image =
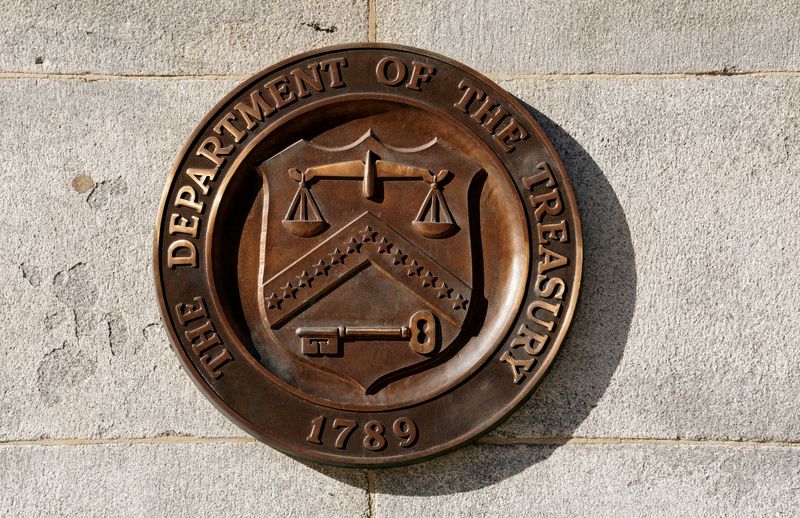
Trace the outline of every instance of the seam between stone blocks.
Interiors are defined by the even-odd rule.
[[[91,438],[43,439],[21,440],[0,440],[0,447],[7,446],[82,446],[105,445],[163,445],[186,444],[242,444],[258,442],[255,438],[247,436],[212,437],[186,436],[156,436],[154,437],[130,438],[90,439]]]
[[[684,79],[713,77],[742,78],[754,77],[759,78],[793,78],[800,77],[800,71],[758,71],[738,72],[716,71],[691,71],[685,72],[650,73],[645,72],[623,73],[561,73],[539,74],[513,74],[491,73],[486,75],[496,81],[531,80],[640,80],[665,79]]]
[[[367,481],[367,486],[368,514],[369,518],[374,518],[376,515],[376,471],[367,469],[369,470],[365,470]]]
[[[368,42],[375,42],[377,35],[377,0],[368,0]]]
[[[552,446],[575,445],[598,445],[602,446],[613,445],[660,446],[713,446],[736,447],[775,447],[800,448],[800,441],[742,440],[685,439],[641,438],[606,438],[574,437],[535,437],[519,438],[485,437],[478,440],[476,444],[495,445],[531,445]]]
[[[613,80],[684,79],[714,77],[739,78],[800,78],[800,71],[787,71],[773,72],[763,71],[730,73],[729,72],[708,72],[662,73],[624,73],[618,74],[596,73],[529,74],[507,74],[493,73],[487,74],[490,78],[498,82],[518,80],[534,80],[547,81],[570,80]],[[33,79],[56,80],[75,80],[87,82],[102,81],[141,80],[178,80],[243,81],[251,75],[193,74],[108,74],[86,73],[48,73],[12,72],[0,72],[0,80]]]
[[[86,73],[45,73],[15,72],[0,72],[0,79],[30,79],[75,80],[88,82],[99,81],[132,80],[182,80],[243,81],[251,75],[231,75],[209,74],[186,75],[174,74],[108,74]]]
[[[715,446],[738,447],[771,447],[800,448],[800,441],[740,440],[636,438],[603,438],[550,436],[552,437],[523,437],[519,438],[485,437],[478,440],[477,445],[489,445],[510,446],[519,445],[542,446],[583,445],[590,446],[625,445],[650,446]],[[210,437],[187,436],[158,436],[154,437],[99,439],[56,439],[0,440],[0,449],[4,446],[82,446],[105,445],[169,445],[192,444],[245,444],[258,442],[255,438],[246,436]],[[369,483],[371,470],[367,470],[367,477]]]

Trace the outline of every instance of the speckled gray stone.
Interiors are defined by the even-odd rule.
[[[327,1],[304,0],[283,2],[248,0],[235,0],[222,3],[207,0],[141,1],[106,2],[70,0],[3,1],[3,17],[0,23],[0,72],[21,72],[179,75],[210,74],[250,75],[280,60],[317,47],[367,39],[367,3],[359,0]]]
[[[586,262],[583,294],[573,330],[557,363],[533,398],[496,433],[507,436],[573,436],[799,440],[800,436],[800,385],[795,344],[800,328],[796,310],[800,299],[797,232],[788,231],[800,224],[798,165],[798,79],[705,77],[694,79],[515,81],[502,84],[541,111],[540,119],[562,154],[576,189],[585,229]],[[179,367],[162,328],[152,286],[150,255],[153,223],[167,172],[186,136],[214,102],[235,85],[227,81],[114,81],[0,80],[0,97],[14,99],[15,110],[0,113],[5,140],[14,150],[0,165],[0,211],[6,215],[0,253],[0,320],[9,323],[0,337],[5,371],[14,375],[0,377],[0,439],[158,436],[163,435],[243,435],[206,402]],[[91,175],[95,189],[81,194],[71,184],[78,175]]]
[[[481,517],[488,516],[569,516],[603,517],[636,516],[660,517],[689,516],[794,516],[800,506],[800,447],[646,446],[630,445],[506,446],[488,446],[472,447],[426,464],[376,473],[376,517],[438,516]]]
[[[583,221],[586,259],[582,295],[571,333],[553,369],[531,401],[497,432],[509,436],[569,435],[588,436],[800,440],[800,370],[797,366],[797,338],[800,334],[800,263],[796,257],[800,239],[800,200],[800,79],[699,78],[675,80],[609,80],[504,82],[504,86],[540,111],[538,116],[562,155],[575,187]]]
[[[797,360],[800,331],[800,73],[800,5],[796,0],[687,2],[569,0],[536,2],[355,0],[275,2],[10,0],[0,3],[0,136],[3,146],[0,174],[0,516],[592,516],[795,516],[800,504],[800,371]],[[485,441],[537,442],[529,437],[580,436],[593,438],[560,446],[479,444],[417,466],[372,472],[373,496],[365,471],[327,468],[299,462],[251,440],[210,405],[181,370],[161,323],[151,276],[152,229],[166,175],[184,140],[209,109],[236,85],[236,81],[184,79],[175,76],[247,76],[286,57],[321,46],[367,39],[369,4],[376,6],[378,40],[422,47],[448,55],[494,77],[532,107],[569,169],[583,218],[586,262],[581,300],[571,332],[551,372],[531,400]],[[145,77],[94,81],[54,78],[61,75]],[[745,77],[713,77],[697,74],[757,74]],[[619,441],[618,437],[671,439]],[[758,445],[737,440],[785,442]]]
[[[0,164],[0,212],[5,215],[0,246],[0,343],[3,371],[10,375],[0,376],[0,439],[39,438],[136,437],[166,434],[191,435],[243,435],[206,401],[180,367],[162,326],[152,280],[152,234],[160,197],[170,167],[184,141],[205,112],[236,83],[219,81],[117,81],[33,80],[0,80],[0,98],[13,100],[14,109],[0,112],[3,139],[13,151]],[[74,189],[73,178],[88,175],[96,185],[88,191]]]
[[[95,516],[155,517],[283,516],[292,517],[323,516],[351,517],[368,516],[367,482],[363,471],[308,467],[259,443],[239,444],[146,444],[130,445],[0,446],[0,514],[7,516]]]
[[[556,0],[532,1],[469,0],[454,2],[443,0],[424,1],[377,0],[377,40],[425,47],[450,56],[491,75],[509,75],[547,73],[601,73],[728,72],[800,70],[800,5],[794,0],[743,2],[739,0],[720,0],[712,2],[662,2],[657,0],[604,2],[599,0]]]

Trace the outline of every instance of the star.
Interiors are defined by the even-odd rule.
[[[379,243],[378,246],[378,253],[389,253],[389,252],[393,245],[385,238],[387,237],[383,237]]]
[[[394,265],[398,265],[405,264],[406,255],[404,255],[400,249],[396,248],[392,255],[393,255],[393,263]]]
[[[289,298],[294,298],[297,288],[293,286],[291,282],[287,282],[286,286],[285,286],[281,288],[283,291],[282,296],[284,299]]]
[[[266,300],[268,309],[279,309],[282,301],[274,292]]]
[[[422,286],[425,287],[431,287],[435,286],[435,282],[438,278],[434,276],[430,270],[427,270],[424,276],[423,275]]]
[[[331,257],[330,264],[333,265],[338,264],[342,264],[344,258],[347,254],[342,252],[338,247],[330,254],[327,254]]]
[[[378,232],[373,231],[369,225],[362,231],[358,232],[359,239],[364,242],[374,241],[374,239]]]
[[[468,302],[461,294],[458,294],[456,298],[451,298],[452,304],[453,309],[465,309]]]
[[[303,287],[310,286],[313,279],[314,278],[305,271],[304,271],[299,275],[295,277],[298,279],[298,287]]]
[[[407,270],[407,274],[409,277],[417,275],[420,275],[421,271],[422,271],[423,267],[419,265],[416,261],[417,260],[413,260],[410,264],[406,266]]]
[[[437,288],[437,297],[440,298],[449,298],[450,294],[453,290],[449,288],[445,281],[444,283],[443,281],[442,285]]]
[[[331,267],[324,262],[321,258],[314,266],[313,264],[314,271],[314,275],[317,276],[327,275],[327,270]]]
[[[347,253],[357,253],[362,245],[361,244],[356,238],[351,238],[349,242],[345,243]]]

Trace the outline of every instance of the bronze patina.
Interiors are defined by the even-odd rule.
[[[202,392],[227,416],[257,438],[291,455],[344,466],[384,466],[419,461],[464,444],[490,429],[526,399],[550,366],[563,340],[577,303],[582,261],[581,229],[575,199],[564,167],[540,126],[516,100],[487,78],[454,61],[426,51],[392,45],[362,44],[321,49],[288,59],[253,76],[217,104],[188,139],[172,169],[163,196],[155,234],[154,271],[162,313],[178,356]]]

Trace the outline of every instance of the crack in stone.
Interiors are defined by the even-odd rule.
[[[56,347],[44,356],[37,369],[36,384],[45,404],[52,406],[60,402],[64,393],[73,388],[94,374],[97,364],[96,360],[90,357],[82,350],[76,346],[71,346],[65,340],[60,347]]]
[[[39,287],[42,281],[42,277],[39,269],[33,266],[23,262],[19,265],[23,278],[27,280],[30,285],[34,287]]]
[[[333,33],[338,29],[335,25],[325,26],[320,25],[318,22],[306,22],[301,25],[309,27],[318,32]]]
[[[55,296],[62,302],[70,308],[84,310],[88,309],[95,305],[97,296],[97,290],[91,270],[87,264],[83,262],[77,262],[66,270],[59,271],[54,276],[52,282]]]
[[[87,203],[95,210],[100,210],[108,206],[112,198],[125,195],[128,191],[127,185],[121,176],[114,179],[101,181],[96,183],[86,199]]]

